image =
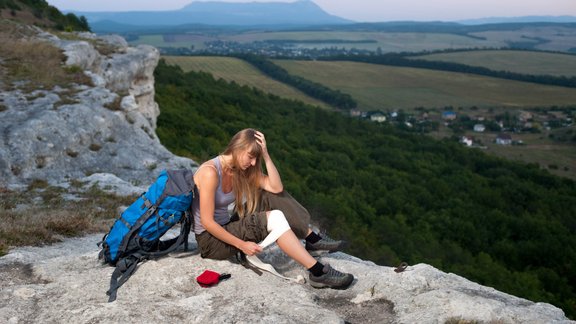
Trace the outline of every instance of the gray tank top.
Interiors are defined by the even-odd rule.
[[[218,177],[218,186],[215,193],[215,202],[214,219],[218,224],[223,225],[229,222],[230,218],[228,207],[235,199],[234,192],[224,193],[222,189],[222,169],[219,157],[217,157],[212,160],[217,169]],[[200,198],[199,193],[195,187],[195,197],[193,201],[192,208],[194,219],[194,226],[193,230],[195,234],[200,234],[207,230],[202,225],[200,219]]]

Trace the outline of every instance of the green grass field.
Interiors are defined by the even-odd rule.
[[[576,89],[535,84],[467,74],[400,67],[396,67],[350,62],[296,61],[290,60],[275,60],[274,62],[284,68],[290,73],[303,77],[349,94],[357,101],[361,110],[393,110],[398,109],[411,110],[417,107],[432,108],[443,108],[447,106],[468,108],[475,106],[481,108],[524,108],[574,105],[576,101]]]
[[[513,43],[522,44],[521,48],[529,48],[532,46],[534,49],[550,51],[560,51],[567,52],[575,48],[576,40],[576,34],[573,28],[559,25],[557,26],[533,26],[521,28],[514,30],[496,30],[472,33],[472,35],[496,42]]]
[[[236,58],[224,57],[177,56],[162,56],[168,64],[179,65],[185,71],[201,71],[210,73],[217,79],[221,78],[227,81],[233,81],[239,84],[259,89],[265,92],[270,93],[285,98],[298,100],[308,104],[326,108],[329,106],[324,103],[308,96],[296,89],[292,87],[267,77],[254,67],[245,61]]]
[[[403,109],[409,111],[417,107],[442,109],[447,106],[468,108],[475,106],[481,108],[522,108],[575,105],[576,101],[576,89],[543,85],[458,73],[350,62],[295,61],[291,60],[275,60],[275,62],[292,73],[352,95],[358,101],[360,110],[386,110]],[[267,77],[251,65],[239,59],[226,57],[200,57],[164,56],[168,64],[177,64],[185,71],[205,71],[225,80],[232,81],[283,97],[299,100],[310,104],[326,107],[323,103],[310,97],[291,87]],[[526,52],[504,51],[508,53],[526,54]],[[573,56],[557,54],[548,54],[569,57]]]
[[[500,71],[506,71],[525,74],[563,76],[572,77],[576,76],[576,55],[572,55],[555,53],[524,51],[491,50],[489,51],[473,51],[436,54],[420,56],[415,58],[437,61],[451,62],[473,66],[478,66]]]
[[[468,108],[475,106],[481,108],[524,108],[574,105],[576,101],[576,89],[543,85],[458,73],[350,62],[295,61],[291,60],[275,60],[273,61],[292,73],[349,94],[357,101],[361,110],[391,110],[402,109],[410,111],[417,107],[442,109],[447,106]],[[185,71],[205,71],[225,80],[232,81],[283,97],[302,101],[309,104],[325,107],[328,106],[291,87],[267,77],[251,65],[239,59],[224,57],[200,57],[164,56],[168,64],[177,64]],[[518,69],[536,69],[538,65],[525,63],[522,59],[513,60],[512,54],[526,55],[532,53],[541,60],[547,58],[557,62],[557,57],[566,58],[566,62],[572,62],[574,56],[557,54],[510,51],[503,51],[502,57],[506,57],[509,61],[508,66]],[[541,67],[561,71],[561,63],[553,63],[547,65],[542,61]],[[455,54],[478,53],[482,52],[453,53]]]

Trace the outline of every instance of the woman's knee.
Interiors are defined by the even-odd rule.
[[[267,231],[269,232],[276,231],[283,232],[287,231],[291,229],[289,224],[283,212],[279,210],[272,210],[268,212],[267,213],[267,219],[268,217],[267,226]]]

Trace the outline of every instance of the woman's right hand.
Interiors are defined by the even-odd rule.
[[[259,253],[263,251],[262,247],[257,244],[253,242],[248,241],[244,241],[239,247],[240,250],[245,254],[249,256],[251,256]]]

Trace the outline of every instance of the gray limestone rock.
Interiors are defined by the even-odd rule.
[[[560,309],[546,303],[536,303],[509,295],[475,283],[453,274],[445,273],[425,264],[410,265],[403,273],[397,273],[390,267],[376,265],[342,253],[335,253],[321,257],[322,262],[330,263],[334,268],[355,274],[355,282],[347,290],[315,289],[307,284],[299,284],[265,273],[260,276],[231,260],[218,261],[202,259],[195,250],[177,253],[158,260],[145,262],[118,292],[117,301],[108,304],[106,293],[113,268],[101,264],[97,258],[98,250],[96,244],[103,236],[93,235],[69,240],[51,246],[18,248],[0,259],[0,322],[7,323],[93,323],[97,322],[114,323],[132,322],[137,323],[408,323],[444,323],[448,320],[460,320],[465,323],[571,323]],[[265,250],[262,259],[274,265],[279,272],[287,276],[307,275],[304,269],[284,255],[275,245]],[[230,273],[233,277],[210,288],[201,288],[194,279],[207,269],[222,273]],[[190,246],[195,248],[195,242],[191,239]]]
[[[78,85],[68,89],[57,88],[26,93],[16,87],[0,92],[0,100],[3,108],[0,112],[0,186],[9,187],[25,184],[35,179],[46,180],[52,184],[83,178],[98,173],[111,174],[127,182],[137,186],[151,182],[163,168],[195,168],[197,164],[191,160],[173,155],[159,141],[155,132],[159,109],[155,99],[153,72],[159,60],[159,51],[150,46],[129,47],[123,38],[116,36],[98,36],[88,33],[81,33],[78,41],[62,40],[49,33],[38,31],[38,38],[48,41],[62,49],[67,58],[66,64],[81,67],[92,79],[93,85]],[[111,53],[101,54],[97,46],[106,46],[107,50],[114,49]]]

